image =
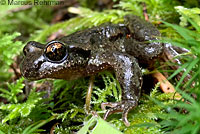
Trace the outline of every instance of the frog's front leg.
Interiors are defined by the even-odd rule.
[[[137,106],[140,97],[140,93],[142,84],[142,75],[141,70],[136,60],[133,56],[126,54],[117,52],[111,53],[107,52],[109,53],[104,53],[98,54],[100,53],[95,54],[95,57],[92,57],[87,68],[88,72],[90,72],[91,68],[95,69],[96,67],[97,71],[99,71],[103,70],[109,67],[113,68],[116,74],[116,76],[121,86],[122,90],[122,100],[121,102],[113,103],[111,102],[107,103],[102,104],[104,105],[112,107],[106,111],[104,118],[105,119],[111,114],[117,112],[122,112],[122,118],[125,125],[129,126],[129,123],[127,119],[128,112],[132,109]]]

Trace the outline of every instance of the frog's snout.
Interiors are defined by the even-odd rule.
[[[39,50],[42,49],[43,46],[37,42],[33,41],[31,41],[27,43],[23,49],[23,53],[25,56],[29,53],[31,53]]]
[[[20,69],[21,73],[25,78],[32,79],[38,79],[40,77],[39,74],[39,70],[41,66],[41,65],[44,61],[44,59],[42,55],[43,51],[43,47],[45,46],[39,43],[34,41],[31,41],[27,43],[23,49],[24,58],[21,63],[20,65]]]
[[[31,59],[27,59],[26,56],[21,63],[20,65],[20,69],[22,76],[23,76],[28,79],[32,80],[33,79],[34,80],[38,78],[39,77],[38,68],[34,65],[30,63],[26,62],[28,61],[31,61]]]

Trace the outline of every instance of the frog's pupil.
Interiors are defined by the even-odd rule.
[[[56,53],[56,49],[53,45],[52,47],[52,51],[51,49],[52,53]]]
[[[66,47],[62,44],[58,42],[54,42],[56,43],[53,43],[47,46],[46,50],[45,51],[45,56],[51,61],[56,61],[54,62],[61,61],[66,55]]]

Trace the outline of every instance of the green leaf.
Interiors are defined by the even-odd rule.
[[[195,59],[190,63],[186,69],[186,70],[183,74],[181,78],[177,84],[176,87],[177,88],[180,86],[186,76],[192,69],[199,61],[199,59],[197,58]]]
[[[177,25],[175,25],[165,22],[162,23],[167,24],[165,25],[169,26],[173,28],[186,40],[194,40],[196,39],[189,35],[192,33],[193,33],[193,32],[186,29]]]
[[[32,134],[34,131],[34,133],[40,131],[38,132],[45,131],[43,130],[38,131],[40,130],[37,128],[39,128],[52,120],[56,118],[53,116],[52,117],[46,120],[39,121],[32,124],[25,129],[22,133],[23,134]]]
[[[93,134],[102,134],[100,133],[107,134],[124,134],[115,128],[110,124],[104,120],[99,117],[97,117],[93,116],[90,120],[86,122],[84,126],[79,130],[77,134],[88,134],[86,133],[91,132]],[[89,129],[95,122],[95,125],[92,130],[89,130]]]

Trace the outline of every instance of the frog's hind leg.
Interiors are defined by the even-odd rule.
[[[122,101],[113,103],[114,102],[104,103],[103,102],[102,107],[108,106],[111,107],[107,111],[104,116],[104,120],[105,119],[111,114],[117,112],[122,112],[122,119],[126,126],[130,125],[127,119],[128,112],[132,109],[138,105],[138,101],[139,101],[142,83],[142,73],[140,68],[136,60],[133,56],[126,54],[117,52],[111,53],[107,52],[109,53],[97,54],[93,61],[88,61],[90,62],[88,63],[94,63],[92,62],[95,61],[95,63],[99,63],[106,64],[113,68],[116,74],[116,76],[121,86],[122,90]]]
[[[157,28],[152,24],[144,20],[137,16],[133,15],[126,15],[124,18],[124,22],[126,26],[127,28],[128,26],[129,32],[133,34],[135,39],[139,41],[145,41],[154,40],[161,35]]]
[[[160,33],[156,27],[150,23],[144,20],[137,16],[131,15],[126,15],[124,18],[124,22],[130,33],[130,37],[125,40],[125,46],[126,52],[133,56],[137,58],[140,63],[140,65],[143,64],[148,64],[146,65],[152,64],[154,59],[156,59],[162,54],[163,50],[163,44],[157,41],[160,36]]]
[[[182,62],[178,59],[177,55],[178,56],[181,54],[190,52],[189,51],[189,50],[175,46],[171,45],[173,44],[168,43],[164,44],[164,48],[163,55],[162,57],[164,61],[171,61],[173,63],[178,64],[176,65],[169,66],[174,70],[175,70],[179,69],[182,64]],[[184,72],[186,71],[185,67],[182,71],[182,72],[181,72],[176,76],[178,80],[180,80],[182,76],[183,72]],[[185,78],[184,77],[184,82],[186,82],[191,78],[190,74],[187,74]]]

